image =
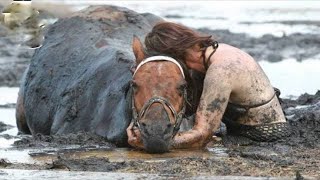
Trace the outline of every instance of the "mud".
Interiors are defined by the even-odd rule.
[[[317,94],[312,95],[307,93],[300,95],[296,100],[290,99],[282,99],[282,103],[281,105],[283,109],[286,109],[290,107],[298,107],[296,106],[315,104],[320,101],[320,90],[319,90],[315,93]]]
[[[95,147],[97,146],[106,148],[110,149],[115,148],[115,146],[107,141],[106,139],[100,136],[93,134],[92,134],[85,132],[80,132],[76,134],[61,135],[57,135],[47,136],[40,134],[38,134],[34,136],[27,136],[29,135],[24,136],[19,140],[14,142],[14,146],[18,148],[23,148],[27,147],[38,148],[49,147],[53,148],[57,147],[66,146],[78,145],[82,147]]]
[[[3,122],[0,121],[0,132],[2,132],[11,128],[13,128],[13,126],[8,125],[3,123]]]
[[[30,148],[29,156],[42,163],[13,163],[5,159],[0,159],[0,167],[6,169],[49,170],[86,171],[124,173],[141,173],[154,174],[181,179],[181,178],[194,177],[199,175],[208,176],[246,176],[277,177],[290,177],[289,179],[320,179],[320,159],[319,155],[320,151],[320,101],[316,101],[319,97],[320,93],[313,95],[304,94],[296,100],[283,100],[282,105],[288,107],[285,111],[292,129],[291,135],[285,139],[274,142],[257,142],[243,137],[227,135],[222,128],[220,135],[203,150],[174,150],[168,153],[160,155],[151,155],[144,152],[130,149],[120,149],[107,142],[104,138],[94,135],[86,133],[82,133],[59,136],[46,136],[42,135],[30,136],[22,136],[21,140],[15,141],[13,149],[22,150]]]
[[[28,163],[10,160],[1,154],[0,159],[0,169],[48,170],[91,171],[125,173],[150,173],[160,175],[164,177],[175,177],[179,179],[192,176],[205,175],[237,176],[290,177],[298,179],[313,179],[320,179],[320,146],[320,91],[314,95],[304,94],[296,100],[283,99],[282,105],[292,129],[291,135],[285,139],[271,143],[256,142],[245,138],[232,136],[225,134],[225,129],[221,128],[220,135],[203,150],[173,151],[161,156],[149,155],[144,152],[128,149],[121,151],[104,138],[88,133],[80,132],[76,134],[47,136],[38,134],[33,136],[20,136],[0,135],[6,139],[18,139],[10,148],[3,150],[7,152],[16,151],[24,153],[33,160]],[[317,37],[306,34],[296,34],[280,37],[275,37],[271,35],[266,35],[261,38],[253,38],[243,34],[235,34],[228,31],[214,31],[203,29],[201,31],[214,34],[222,41],[245,49],[257,59],[265,58],[271,61],[279,61],[284,58],[291,57],[303,60],[314,55],[319,49]],[[11,41],[7,38],[0,38],[0,45],[4,50],[0,57],[22,60],[21,67],[28,64],[33,52],[25,51],[20,59],[15,55],[7,55],[12,52],[9,46]],[[14,85],[18,84],[20,70],[14,68],[9,72],[19,72],[11,76],[6,75],[5,71],[0,70],[0,85]],[[5,69],[13,64],[20,64],[13,62],[0,63],[0,68]],[[293,54],[284,53],[281,49],[292,48]],[[301,47],[292,41],[303,43],[309,41],[307,45]],[[0,128],[8,126],[0,123]],[[303,50],[295,52],[296,47]],[[144,16],[151,19],[155,16]],[[223,153],[217,154],[217,150]],[[132,16],[131,21],[135,21]],[[2,173],[0,170],[0,178]]]
[[[319,49],[318,49],[320,41],[320,35],[314,34],[306,34],[296,33],[288,35],[284,34],[280,37],[275,36],[271,34],[266,34],[261,37],[252,37],[244,33],[233,33],[228,30],[217,30],[203,29],[199,29],[199,31],[208,34],[212,35],[220,42],[226,43],[232,45],[236,47],[240,47],[252,56],[258,61],[262,60],[266,60],[270,62],[278,62],[284,59],[290,58],[294,58],[298,61],[302,61],[313,57],[319,54]]]

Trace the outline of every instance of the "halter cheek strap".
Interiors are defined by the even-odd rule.
[[[210,59],[215,52],[219,45],[217,41],[214,41],[211,45],[213,48],[213,50],[210,54],[207,60],[206,61],[205,54],[205,53],[208,47],[207,47],[202,51],[203,63],[203,64],[205,68],[206,71],[209,67],[208,62],[209,64]]]

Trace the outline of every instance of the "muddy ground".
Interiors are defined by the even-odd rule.
[[[91,134],[85,133],[72,134],[67,136],[49,136],[37,135],[33,137],[29,136],[21,136],[21,140],[15,141],[14,145],[12,149],[21,150],[28,148],[34,150],[28,154],[35,159],[40,158],[51,159],[42,164],[36,164],[12,163],[5,159],[0,159],[0,168],[13,169],[44,170],[90,171],[107,172],[144,173],[148,173],[164,175],[170,177],[191,177],[196,175],[245,176],[255,176],[296,177],[296,179],[320,179],[320,115],[320,90],[314,95],[304,94],[296,100],[283,100],[283,106],[292,129],[291,135],[285,139],[274,142],[256,142],[245,138],[232,136],[221,133],[221,137],[217,138],[208,145],[206,149],[200,151],[196,150],[174,151],[161,155],[152,155],[131,149],[122,149],[117,148],[100,137]],[[12,135],[5,138],[14,138]]]
[[[87,171],[116,172],[151,173],[160,174],[164,176],[182,178],[196,175],[249,176],[289,176],[298,179],[309,177],[320,180],[320,92],[314,95],[303,94],[296,100],[285,100],[282,104],[292,128],[292,132],[289,137],[280,141],[269,143],[256,142],[243,138],[231,136],[221,133],[221,137],[217,138],[208,145],[206,149],[200,151],[196,150],[176,151],[161,155],[150,155],[140,151],[117,148],[99,136],[85,133],[81,133],[64,136],[45,136],[41,135],[31,136],[22,136],[0,135],[2,139],[18,139],[8,151],[31,149],[29,156],[40,162],[44,162],[38,159],[45,159],[44,163],[32,163],[12,162],[5,158],[0,158],[0,169],[54,170]],[[258,60],[263,59],[270,61],[280,61],[285,58],[291,57],[300,60],[307,59],[314,56],[320,51],[319,38],[308,34],[293,34],[288,36],[278,37],[271,35],[266,35],[260,38],[250,37],[244,34],[237,34],[224,30],[213,30],[201,29],[200,31],[215,35],[220,42],[225,42],[243,48]],[[19,86],[19,81],[35,50],[18,45],[11,37],[8,29],[0,26],[0,86]],[[0,123],[0,132],[13,127]]]
[[[0,121],[0,132],[2,132],[8,129],[13,128],[12,126],[5,124],[4,123]]]

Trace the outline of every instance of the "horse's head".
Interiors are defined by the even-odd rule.
[[[161,56],[156,56],[145,58],[145,55],[142,44],[138,38],[134,37],[133,44],[133,49],[136,59],[136,63],[137,65],[132,78],[132,98],[133,120],[135,124],[139,128],[144,146],[146,150],[151,153],[162,153],[168,151],[171,140],[179,129],[182,118],[185,112],[186,90],[186,82],[184,77],[184,73],[179,63],[175,60],[169,57]]]

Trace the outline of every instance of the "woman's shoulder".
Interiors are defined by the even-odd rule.
[[[206,76],[213,78],[217,81],[226,81],[231,84],[234,89],[240,89],[247,88],[251,87],[253,80],[252,78],[257,78],[266,83],[267,78],[260,67],[258,63],[248,54],[240,49],[227,44],[220,44],[214,55],[208,70]]]
[[[219,46],[216,51],[211,60],[212,65],[218,67],[216,68],[221,67],[223,68],[228,67],[227,69],[233,70],[252,70],[257,69],[257,63],[253,57],[243,50],[241,49],[228,44],[222,43],[220,43]]]

